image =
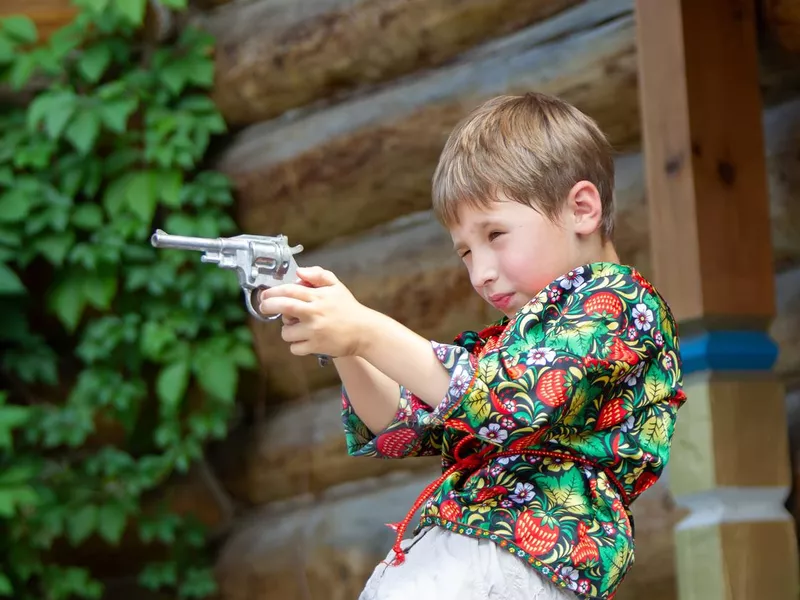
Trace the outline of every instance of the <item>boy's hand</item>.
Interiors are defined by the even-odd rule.
[[[368,309],[358,302],[346,287],[331,272],[318,267],[309,267],[296,270],[301,283],[282,285],[263,291],[260,296],[259,311],[265,315],[281,313],[283,321],[282,338],[289,343],[291,352],[296,355],[322,354],[334,357],[357,355],[363,343],[364,316]]]

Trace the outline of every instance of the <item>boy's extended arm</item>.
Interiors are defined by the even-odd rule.
[[[400,396],[400,389],[398,384],[363,358],[356,356],[335,358],[333,362],[336,367],[343,385],[347,392],[350,403],[357,414],[372,433],[376,434],[386,428],[392,421],[397,413]]]
[[[375,367],[391,381],[401,385],[410,391],[426,404],[433,408],[437,407],[446,396],[450,383],[451,376],[437,358],[430,341],[422,337],[395,320],[379,312],[368,309],[363,324],[366,332],[357,351],[358,356]],[[394,407],[397,408],[397,394],[395,393]],[[356,408],[360,416],[362,415],[361,408]],[[384,388],[383,382],[380,389],[388,389],[388,385]]]

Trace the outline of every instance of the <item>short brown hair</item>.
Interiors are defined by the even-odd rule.
[[[502,193],[510,199],[530,206],[551,219],[555,219],[573,185],[584,179],[597,186],[602,202],[602,234],[607,239],[612,239],[614,226],[614,165],[612,148],[595,121],[571,105],[555,97],[538,93],[529,93],[522,96],[500,96],[485,102],[458,124],[446,142],[433,178],[433,209],[438,219],[446,226],[456,223],[459,206],[465,204],[477,207],[486,207]]]

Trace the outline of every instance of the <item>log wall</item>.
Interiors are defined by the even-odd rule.
[[[480,102],[495,95],[536,90],[558,94],[597,119],[617,149],[617,244],[622,258],[647,273],[651,264],[639,117],[636,36],[632,0],[533,0],[528,2],[461,0],[194,0],[189,20],[217,35],[215,99],[233,131],[213,163],[235,181],[237,219],[243,232],[284,235],[307,248],[298,261],[333,269],[363,303],[387,313],[426,336],[447,341],[464,328],[479,327],[498,316],[474,294],[446,234],[430,215],[430,179],[442,146],[452,126]],[[318,368],[316,360],[293,357],[280,339],[279,325],[252,323],[265,387],[257,396],[249,389],[240,402],[256,417],[239,425],[224,441],[209,448],[207,465],[164,492],[178,509],[196,514],[214,528],[220,600],[354,599],[367,576],[389,548],[392,532],[383,523],[399,519],[437,470],[437,460],[383,461],[347,458],[339,418],[339,391],[335,370]],[[791,34],[796,0],[760,0],[766,37],[785,54],[778,66],[766,58],[761,83],[768,104],[764,114],[771,207],[771,230],[778,298],[777,315],[770,331],[781,348],[777,369],[790,389],[790,427],[800,432],[800,101],[800,69],[792,66]],[[673,559],[672,527],[682,517],[669,494],[668,477],[637,501],[637,563],[617,597],[624,599],[674,600],[677,596]],[[109,598],[140,597],[117,570],[109,588]],[[55,7],[60,0],[29,0],[22,4],[32,16],[39,2]],[[122,562],[134,574],[143,554]],[[794,453],[800,446],[800,435],[792,435]]]

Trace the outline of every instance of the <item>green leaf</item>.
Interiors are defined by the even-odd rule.
[[[138,106],[138,101],[135,99],[111,101],[106,103],[101,107],[100,111],[103,122],[111,131],[118,133],[126,132],[128,120]]]
[[[16,485],[4,485],[0,486],[0,516],[5,517],[13,517],[18,506],[34,505],[38,504],[39,498],[34,489],[27,485],[18,484]]]
[[[6,575],[0,572],[0,596],[8,597],[13,595],[13,588],[10,581]]]
[[[163,563],[151,563],[145,566],[139,577],[139,581],[143,587],[154,591],[166,586],[171,586],[177,584],[177,566],[175,562],[167,562]]]
[[[84,110],[74,119],[66,129],[65,136],[82,155],[88,154],[93,148],[99,132],[100,124],[100,118],[96,112],[92,110]]]
[[[214,397],[230,402],[234,400],[238,382],[238,369],[229,355],[208,353],[197,361],[194,366],[194,372],[202,388]]]
[[[9,37],[23,44],[30,44],[36,42],[38,38],[37,28],[34,22],[26,15],[15,15],[2,18],[2,30],[7,33]]]
[[[32,53],[28,54],[22,54],[17,56],[15,61],[12,66],[8,79],[10,87],[15,91],[20,91],[28,82],[35,72],[38,65],[36,59],[36,55]]]
[[[158,193],[157,181],[152,172],[146,171],[138,173],[132,175],[127,186],[126,195],[127,204],[131,211],[138,216],[143,221],[147,223],[151,221],[154,214],[157,201]]]
[[[11,448],[13,440],[12,435],[13,431],[26,423],[30,417],[30,408],[19,406],[0,406],[0,447],[7,450]]]
[[[11,63],[15,57],[15,45],[8,37],[8,36],[0,32],[0,64]]]
[[[28,215],[32,207],[32,203],[28,194],[22,189],[15,187],[8,191],[0,197],[0,222],[19,222],[25,219]]]
[[[166,206],[177,209],[180,205],[181,193],[183,182],[183,173],[178,170],[172,170],[170,171],[162,171],[157,174],[157,186],[160,191],[160,196]]]
[[[187,8],[187,0],[161,0],[161,2],[165,7],[170,8],[176,10],[182,10]]]
[[[185,361],[179,361],[161,369],[156,382],[156,391],[159,398],[168,408],[175,408],[184,395],[188,386],[189,376],[189,364]]]
[[[92,274],[84,278],[83,285],[84,295],[88,303],[97,309],[108,310],[117,292],[117,280],[115,276]]]
[[[97,507],[91,504],[83,504],[71,513],[70,517],[67,521],[67,531],[70,542],[74,545],[78,545],[88,538],[96,529],[98,524],[98,512]]]
[[[115,3],[116,9],[132,24],[138,27],[142,25],[145,14],[146,4],[146,0],[123,0]]]
[[[36,251],[40,253],[52,264],[56,266],[62,266],[67,253],[71,249],[75,242],[75,234],[71,231],[65,231],[67,232],[47,234],[36,239],[33,245]]]
[[[71,218],[72,223],[75,227],[86,230],[95,230],[102,226],[103,222],[103,212],[100,206],[93,204],[83,204],[76,207]]]
[[[100,508],[98,523],[98,531],[103,539],[114,545],[118,544],[124,531],[127,520],[127,513],[122,505],[116,504],[106,504]]]
[[[98,44],[91,47],[83,53],[78,61],[78,69],[87,81],[91,83],[96,83],[101,77],[107,68],[112,58],[110,47],[106,44]]]
[[[5,295],[15,295],[25,293],[25,288],[17,274],[6,264],[0,263],[0,296]]]
[[[73,332],[77,326],[87,303],[87,299],[84,290],[83,282],[77,275],[66,275],[55,287],[50,295],[49,302],[49,307],[58,317],[68,331]]]

